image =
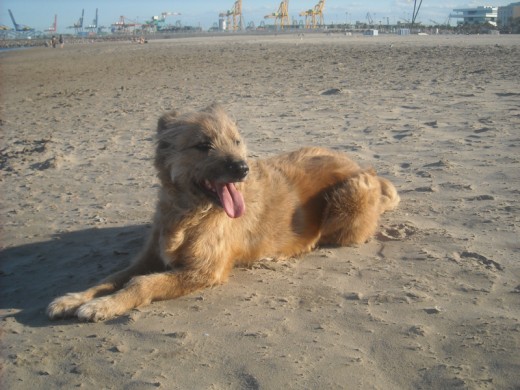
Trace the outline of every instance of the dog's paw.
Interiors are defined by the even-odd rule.
[[[87,300],[82,293],[70,293],[63,296],[57,298],[52,301],[48,306],[46,312],[49,318],[53,319],[69,317],[74,316],[77,309],[87,301]]]
[[[111,296],[104,297],[98,298],[86,303],[78,308],[76,312],[77,317],[81,320],[86,321],[94,322],[103,321],[107,319],[111,318],[119,314],[118,305]]]

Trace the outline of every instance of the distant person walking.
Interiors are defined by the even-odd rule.
[[[62,34],[60,34],[59,39],[60,48],[63,48],[64,46],[64,39]]]
[[[56,48],[57,42],[57,40],[55,36],[53,35],[51,39],[51,44],[53,48]]]

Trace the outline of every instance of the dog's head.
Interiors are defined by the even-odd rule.
[[[244,200],[240,191],[242,182],[246,177],[249,171],[246,159],[246,148],[242,141],[236,125],[219,105],[212,105],[202,111],[180,115],[175,111],[164,114],[159,120],[158,124],[157,145],[155,163],[163,186],[173,188],[190,196],[194,204],[208,201],[222,207],[229,217],[236,218],[241,216],[245,210]]]

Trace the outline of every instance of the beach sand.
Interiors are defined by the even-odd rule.
[[[2,370],[0,386],[4,389],[67,388],[116,389],[517,389],[520,382],[520,36],[461,36],[357,37],[339,35],[309,34],[254,37],[230,36],[149,41],[145,46],[125,42],[67,46],[63,50],[38,48],[1,54],[1,237],[0,292]],[[402,199],[399,209],[382,217],[378,234],[368,244],[343,248],[321,248],[300,258],[282,262],[262,261],[250,269],[235,268],[228,284],[169,301],[154,303],[103,323],[83,323],[76,320],[49,321],[44,308],[55,296],[84,289],[129,263],[149,231],[158,185],[152,164],[157,118],[168,109],[198,110],[215,101],[221,102],[237,120],[253,159],[310,145],[324,146],[343,151],[396,184]]]

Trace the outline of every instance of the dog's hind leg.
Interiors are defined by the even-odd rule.
[[[74,316],[79,307],[95,298],[110,294],[121,288],[134,276],[153,272],[164,271],[164,265],[157,253],[150,239],[149,245],[145,249],[130,266],[103,279],[99,284],[84,291],[75,293],[69,293],[53,300],[48,306],[46,311],[48,316],[52,319],[68,317]]]
[[[322,234],[319,244],[350,245],[366,242],[376,231],[381,208],[382,187],[379,179],[373,170],[363,171],[333,187],[326,196],[327,205],[322,226]]]

